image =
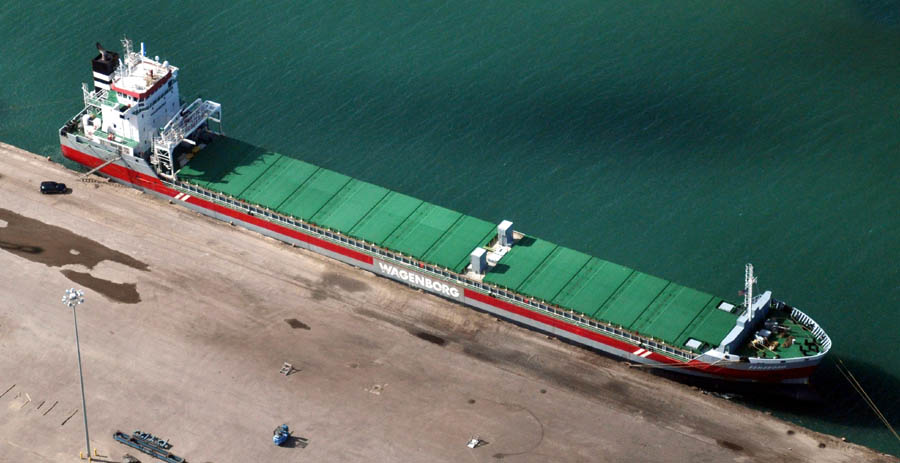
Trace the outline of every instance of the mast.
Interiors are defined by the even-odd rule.
[[[124,51],[124,66],[120,67],[120,76],[126,76],[131,75],[134,68],[140,61],[139,56],[133,52],[133,42],[126,37],[123,37],[121,41]]]
[[[753,293],[753,284],[756,283],[756,279],[753,274],[753,267],[752,263],[747,263],[745,269],[744,304],[746,308],[748,316],[748,322],[753,319],[752,301]]]
[[[132,41],[126,37],[124,37],[121,41],[126,57],[127,57],[132,54],[133,50]]]

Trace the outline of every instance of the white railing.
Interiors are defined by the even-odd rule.
[[[830,350],[832,343],[829,336],[825,332],[813,319],[798,309],[791,307],[791,317],[803,325],[811,330],[816,339],[823,347],[823,354]]]
[[[90,91],[85,87],[83,90],[83,97],[85,106],[93,106],[101,109],[102,102],[108,98],[108,90],[102,89],[95,91]]]
[[[674,347],[662,342],[650,339],[607,324],[601,321],[580,316],[569,310],[550,306],[521,295],[466,278],[447,269],[442,270],[423,262],[424,267],[418,265],[418,261],[378,247],[373,244],[348,237],[336,231],[328,230],[295,218],[284,216],[261,206],[255,206],[232,197],[214,192],[187,182],[176,182],[169,185],[188,191],[192,195],[214,202],[233,209],[238,209],[252,216],[262,216],[269,220],[313,235],[317,238],[348,245],[363,253],[394,262],[399,265],[413,265],[416,271],[428,274],[447,281],[488,292],[492,297],[520,306],[524,304],[531,310],[571,323],[588,330],[601,332],[605,335],[639,344],[643,347],[687,362],[700,356]]]
[[[169,121],[162,129],[160,134],[153,143],[168,147],[176,145],[193,132],[208,119],[212,116],[217,113],[221,116],[221,105],[214,102],[197,99]]]

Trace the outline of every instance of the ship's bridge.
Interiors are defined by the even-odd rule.
[[[139,100],[146,98],[170,79],[177,69],[166,62],[161,63],[132,53],[128,58],[135,62],[118,69],[111,85],[113,90]]]

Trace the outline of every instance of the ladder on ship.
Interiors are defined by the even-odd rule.
[[[153,152],[158,164],[158,170],[160,174],[172,180],[175,180],[175,170],[173,167],[171,149],[162,149],[154,143],[154,150]]]
[[[218,129],[215,133],[221,134],[221,105],[211,101],[205,101],[198,98],[182,110],[163,127],[160,133],[153,141],[153,155],[160,175],[172,181],[176,181],[176,159],[173,159],[175,150],[179,144],[186,141],[190,143],[195,144],[190,138],[198,129],[210,120],[218,124]]]

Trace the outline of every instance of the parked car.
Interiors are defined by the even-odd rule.
[[[59,194],[66,193],[68,190],[67,186],[63,183],[61,183],[50,181],[43,181],[40,185],[40,190],[42,194]]]

